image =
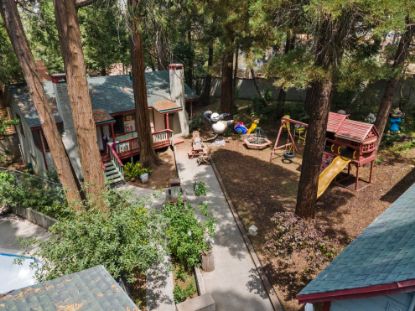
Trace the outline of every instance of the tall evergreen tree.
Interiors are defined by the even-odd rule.
[[[69,159],[67,155],[54,118],[51,105],[48,101],[41,81],[37,73],[33,56],[30,49],[16,5],[15,0],[1,0],[1,13],[10,39],[18,59],[33,102],[38,113],[42,129],[49,147],[59,179],[66,192],[66,196],[68,203],[75,207],[79,207],[81,200],[80,194],[78,190],[75,178],[72,172]]]
[[[81,41],[81,35],[74,0],[61,1],[59,0],[54,0],[56,20],[59,33],[59,39],[65,66],[68,94],[72,112],[73,123],[75,128],[85,190],[88,195],[89,202],[93,205],[102,209],[106,209],[102,196],[105,185],[101,162],[101,158],[97,142],[96,127],[93,116],[92,105],[87,78],[84,58]]]
[[[141,34],[142,27],[140,18],[142,7],[140,7],[140,0],[128,0],[128,22],[131,33],[131,53],[132,73],[134,97],[135,102],[136,124],[136,128],[138,132],[138,136],[140,148],[140,162],[145,166],[153,166],[158,165],[160,161],[156,153],[153,148],[153,144],[148,110],[147,91],[145,76],[144,53]]]

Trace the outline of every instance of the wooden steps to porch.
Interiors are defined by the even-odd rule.
[[[122,174],[113,163],[111,160],[109,161],[104,162],[104,168],[105,166],[104,174],[107,185],[108,184],[112,186],[119,184],[124,183],[124,178]]]

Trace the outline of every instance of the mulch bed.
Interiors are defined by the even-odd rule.
[[[315,220],[306,222],[293,216],[296,200],[299,171],[285,165],[278,158],[269,163],[270,149],[259,151],[246,149],[238,139],[231,140],[223,147],[212,150],[212,157],[233,203],[246,228],[253,224],[259,228],[257,236],[251,238],[253,245],[272,284],[275,288],[286,310],[297,310],[301,308],[295,298],[296,293],[312,278],[320,271],[348,244],[411,185],[415,182],[415,150],[410,150],[401,154],[382,152],[380,157],[383,161],[375,166],[372,184],[360,192],[355,192],[336,186],[331,186],[318,202]],[[313,239],[303,239],[303,235],[310,235]]]

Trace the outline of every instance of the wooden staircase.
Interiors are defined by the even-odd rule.
[[[124,183],[124,178],[122,173],[114,164],[112,160],[110,160],[103,163],[104,167],[104,173],[105,179],[107,184],[111,185],[111,186],[119,184]]]

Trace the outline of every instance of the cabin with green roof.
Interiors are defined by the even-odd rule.
[[[301,303],[310,303],[315,306],[314,310],[334,311],[415,311],[415,183],[383,213],[379,216],[339,255],[334,259],[332,263],[304,288],[300,292],[297,297]]]
[[[135,105],[132,84],[132,79],[130,75],[88,77],[88,81],[93,110],[93,115],[97,133],[97,143],[101,152],[103,170],[108,182],[114,184],[123,180],[122,170],[123,162],[139,155],[138,133],[135,124]],[[183,64],[171,64],[168,71],[145,72],[147,89],[150,123],[153,134],[153,146],[156,151],[167,147],[172,143],[173,135],[188,135],[189,114],[192,104],[197,98],[195,92],[184,83],[184,75]],[[53,169],[53,162],[43,133],[38,115],[25,86],[14,85],[9,88],[11,99],[12,115],[20,121],[17,130],[22,158],[37,174],[44,174]],[[73,167],[78,178],[82,179],[77,143],[68,94],[65,74],[56,74],[43,83],[45,91],[52,105],[54,116]]]

